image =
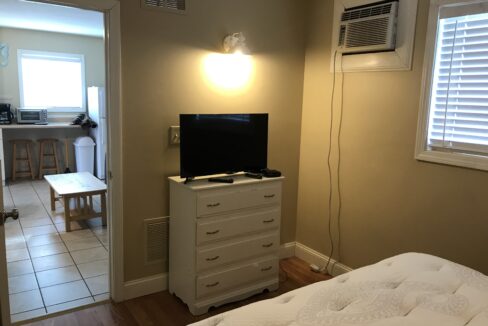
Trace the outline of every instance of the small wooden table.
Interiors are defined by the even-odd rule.
[[[101,217],[104,226],[107,222],[106,205],[106,196],[107,188],[106,184],[101,181],[88,172],[73,173],[50,175],[44,176],[50,187],[51,210],[55,211],[55,201],[63,200],[65,216],[66,233],[71,231],[70,222],[73,221]],[[101,211],[97,212],[93,206],[93,196],[100,195],[101,199]],[[76,203],[73,213],[70,208],[70,199],[74,199]],[[60,196],[56,198],[56,192]],[[83,206],[80,204],[83,199]]]

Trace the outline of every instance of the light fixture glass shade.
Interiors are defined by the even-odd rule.
[[[243,34],[241,33],[234,33],[225,37],[223,43],[223,48],[225,53],[238,53],[247,54],[249,53],[249,49],[248,49],[246,44],[246,40]]]

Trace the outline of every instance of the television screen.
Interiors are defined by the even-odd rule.
[[[249,172],[258,171],[267,167],[268,114],[180,114],[180,177],[185,178],[223,173],[233,173],[243,171]]]

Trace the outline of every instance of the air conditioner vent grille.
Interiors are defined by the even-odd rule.
[[[179,11],[185,11],[186,9],[186,0],[142,0],[145,2],[143,2],[146,7],[157,8],[172,10]]]
[[[343,22],[358,19],[377,16],[381,15],[390,14],[392,10],[392,3],[385,4],[372,7],[365,8],[347,11],[342,14],[341,21]]]
[[[167,263],[168,259],[168,251],[169,229],[169,221],[167,217],[162,218],[148,219],[144,221],[145,258],[146,263],[151,263],[162,262]]]
[[[357,22],[349,23],[346,43],[348,48],[353,47],[358,47],[384,44],[387,40],[387,34],[389,23],[389,17],[379,18],[379,19],[359,21]]]
[[[340,28],[339,40],[338,44],[339,46],[343,46],[344,44],[346,32],[346,27],[345,25],[341,25]]]

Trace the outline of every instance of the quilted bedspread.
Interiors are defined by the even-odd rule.
[[[350,325],[389,326],[488,326],[488,277],[474,270],[447,260],[430,255],[415,253],[408,253],[386,259],[376,264],[358,269],[330,280],[316,283],[284,294],[278,297],[248,305],[207,319],[194,324],[193,326],[296,326],[329,325],[339,326]]]

